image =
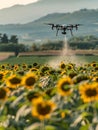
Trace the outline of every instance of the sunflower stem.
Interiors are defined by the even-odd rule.
[[[45,130],[45,121],[43,120],[42,119],[41,124],[40,130]]]

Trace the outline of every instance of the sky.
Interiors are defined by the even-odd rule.
[[[72,10],[76,10],[73,8],[79,8],[77,9],[81,8],[79,9],[83,8],[94,9],[98,8],[98,0],[60,0],[60,2],[65,1],[66,3],[66,8],[67,8],[71,7],[70,11],[72,8]],[[40,0],[0,0],[0,9],[1,9],[5,8],[10,7],[17,4],[21,4],[25,5],[31,3],[39,1]],[[51,4],[53,1],[53,0],[49,0]]]
[[[0,9],[6,8],[17,4],[25,4],[23,5],[31,3],[38,1],[39,0],[0,0]]]

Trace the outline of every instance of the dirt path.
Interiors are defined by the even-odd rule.
[[[8,57],[13,55],[13,53],[7,52],[0,52],[0,61],[7,59]]]
[[[57,55],[55,56],[59,55],[62,55],[62,52],[64,53],[64,51],[56,50],[48,50],[46,51],[42,51],[28,52],[24,52],[19,54],[19,56],[23,56],[36,55],[43,55],[41,56],[46,55]],[[98,50],[69,50],[68,49],[67,54],[66,53],[64,54],[63,55],[80,55],[78,54],[83,55],[98,55]]]

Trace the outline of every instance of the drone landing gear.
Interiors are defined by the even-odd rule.
[[[66,35],[66,32],[63,32],[61,33]]]

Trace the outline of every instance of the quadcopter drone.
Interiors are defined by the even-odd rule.
[[[73,37],[73,32],[72,32],[74,28],[77,30],[78,30],[78,26],[81,26],[83,24],[75,24],[63,25],[50,23],[45,23],[46,25],[50,25],[52,30],[56,29],[57,33],[56,31],[56,37],[58,35],[58,31],[61,30],[61,33],[65,35],[67,34],[67,31],[71,31],[70,32]]]

